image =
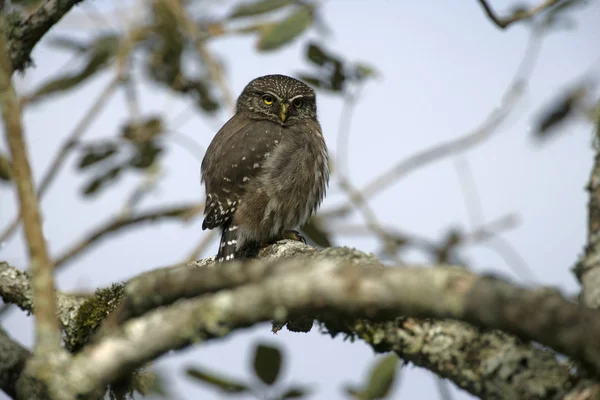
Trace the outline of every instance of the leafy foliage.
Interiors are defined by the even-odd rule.
[[[318,88],[333,92],[344,92],[347,88],[348,84],[363,82],[365,79],[375,77],[378,75],[374,68],[362,63],[349,63],[341,58],[328,52],[314,42],[310,42],[306,48],[305,56],[307,60],[315,66],[316,70],[314,74],[299,73],[299,78]]]
[[[275,50],[289,43],[303,33],[313,22],[313,11],[310,7],[300,6],[286,18],[276,24],[264,26],[257,46],[258,50],[265,51],[270,51]]]
[[[255,16],[277,10],[283,7],[290,5],[295,2],[291,0],[260,0],[255,2],[247,3],[243,3],[236,6],[230,14],[230,18],[237,18],[244,17]]]
[[[85,196],[95,195],[115,182],[124,170],[130,169],[144,171],[157,163],[164,148],[159,143],[158,139],[164,131],[162,121],[159,117],[153,116],[141,121],[125,123],[122,128],[120,137],[126,140],[115,139],[89,144],[81,148],[81,155],[77,165],[80,170],[86,170],[94,168],[93,177],[84,185],[83,192]]]
[[[280,388],[280,384],[276,384],[280,375],[283,359],[283,355],[277,347],[268,344],[260,343],[254,348],[253,367],[254,379],[250,382],[246,382],[211,372],[206,369],[197,367],[189,367],[185,370],[188,376],[212,387],[217,389],[223,393],[231,395],[246,393],[250,393],[259,399],[267,398],[276,400],[281,399],[297,399],[302,398],[308,395],[310,391],[306,386],[294,385],[287,387]]]

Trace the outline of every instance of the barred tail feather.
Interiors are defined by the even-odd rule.
[[[227,225],[223,227],[222,232],[219,248],[216,258],[216,262],[221,262],[233,260],[235,256],[237,245],[237,231],[238,227],[235,225]]]

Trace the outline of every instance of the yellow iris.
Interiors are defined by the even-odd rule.
[[[274,101],[272,96],[268,95],[265,95],[262,97],[264,104],[269,105],[273,104]]]

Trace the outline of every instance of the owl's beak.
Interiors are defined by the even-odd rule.
[[[282,102],[280,109],[280,118],[282,122],[285,122],[287,120],[288,114],[287,116],[289,104],[283,104]]]

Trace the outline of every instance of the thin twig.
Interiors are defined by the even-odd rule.
[[[33,184],[32,176],[25,142],[23,136],[21,108],[11,80],[13,69],[11,60],[5,52],[0,57],[0,100],[2,107],[3,124],[13,165],[14,182],[17,188],[20,212],[23,218],[26,241],[31,265],[33,300],[35,305],[36,327],[36,350],[43,355],[60,349],[61,341],[58,321],[56,317],[56,307],[54,295],[54,282],[51,262],[49,258],[42,227],[38,201]],[[6,48],[5,38],[0,37],[0,48]]]
[[[59,268],[69,261],[89,248],[107,235],[144,222],[152,222],[160,219],[177,218],[188,220],[197,216],[204,208],[204,203],[195,204],[169,208],[165,208],[146,212],[134,217],[126,218],[120,218],[106,223],[95,229],[87,236],[73,245],[56,258],[54,262],[54,267]]]
[[[490,20],[501,29],[504,29],[513,23],[518,21],[530,19],[545,10],[559,3],[562,0],[547,0],[529,9],[522,9],[514,11],[512,15],[505,17],[498,17],[486,0],[478,0]]]
[[[337,161],[336,166],[340,173],[346,176],[349,176],[349,147],[351,123],[358,100],[360,91],[360,87],[353,93],[347,91],[344,95],[344,99],[339,121],[338,124],[337,147],[336,145],[337,153]]]
[[[115,76],[109,83],[88,110],[58,151],[44,175],[39,186],[37,194],[38,198],[41,199],[58,174],[58,172],[69,154],[83,134],[87,132],[87,129],[99,113],[100,109],[103,107],[113,94],[120,83],[120,76]],[[18,215],[0,235],[0,244],[9,239],[14,233],[19,224],[20,219],[20,215]]]
[[[365,200],[385,189],[404,176],[420,168],[445,158],[468,150],[488,139],[506,119],[513,109],[522,94],[525,87],[527,78],[531,72],[539,50],[539,34],[536,30],[532,35],[524,56],[511,83],[504,95],[500,106],[493,110],[481,125],[476,129],[456,139],[437,145],[411,156],[377,177],[358,191]],[[355,200],[351,198],[347,203],[333,210],[320,212],[321,217],[337,217],[346,215],[353,210],[352,204]]]
[[[469,223],[472,229],[477,226],[481,225],[485,219],[484,215],[482,202],[469,161],[466,155],[460,153],[454,161],[455,167],[459,181],[459,184],[462,192]]]

